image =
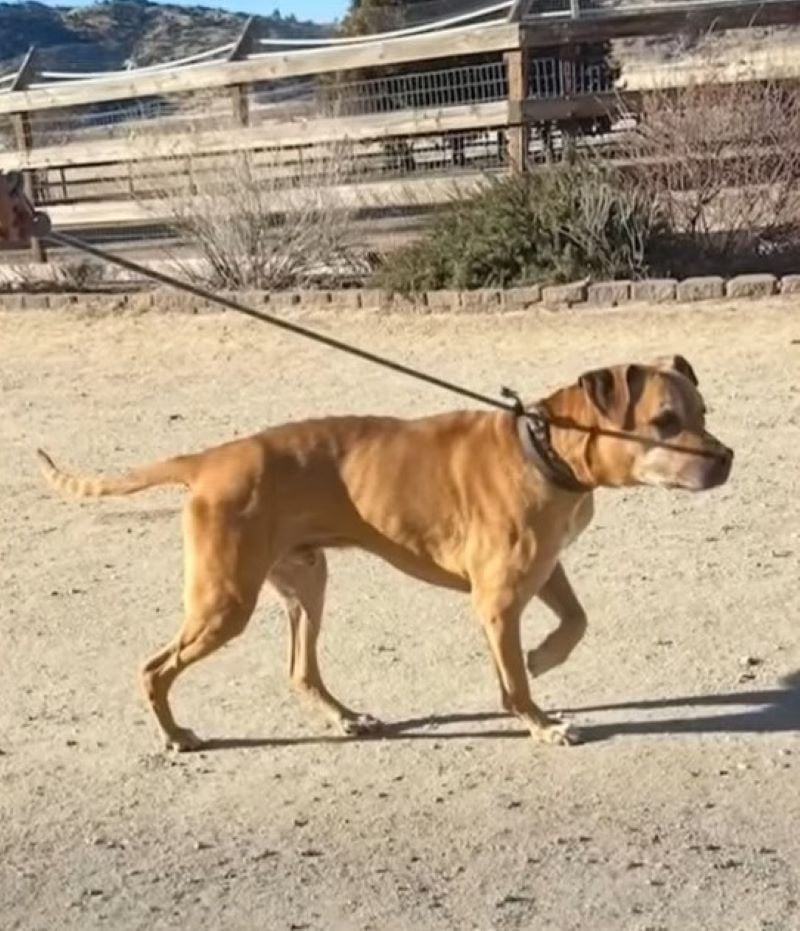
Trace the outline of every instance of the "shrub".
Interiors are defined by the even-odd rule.
[[[110,292],[115,286],[113,275],[109,275],[109,266],[91,259],[63,259],[56,258],[53,262],[52,258],[48,263],[29,262],[0,266],[0,292],[21,291],[32,293],[75,293]]]
[[[218,289],[277,289],[309,286],[329,279],[362,277],[370,270],[353,243],[353,209],[344,203],[339,187],[348,167],[347,153],[335,148],[307,170],[297,166],[295,176],[288,179],[281,175],[281,166],[258,163],[250,153],[232,153],[204,166],[199,158],[196,170],[187,171],[179,159],[171,170],[182,182],[140,200],[145,208],[166,212],[169,225],[182,240],[196,244],[202,258],[200,265],[174,257],[174,262],[185,276],[199,284]]]
[[[634,183],[649,197],[656,200],[669,227],[673,244],[672,257],[665,251],[661,258],[662,265],[671,261],[679,272],[741,268],[774,267],[775,259],[800,240],[800,92],[774,83],[721,83],[712,77],[707,83],[690,85],[679,91],[653,91],[642,97],[635,127],[626,134],[619,150]]]
[[[376,275],[380,286],[403,292],[442,288],[510,287],[536,281],[560,282],[583,277],[640,277],[646,273],[652,244],[662,229],[659,213],[648,193],[624,182],[615,169],[590,159],[578,159],[569,165],[491,180],[481,192],[466,199],[455,199],[435,218],[424,238],[389,255]]]

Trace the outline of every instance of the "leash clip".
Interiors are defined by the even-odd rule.
[[[501,396],[513,401],[513,405],[512,409],[514,414],[519,417],[526,416],[526,411],[523,402],[519,394],[514,390],[506,386],[501,386]]]

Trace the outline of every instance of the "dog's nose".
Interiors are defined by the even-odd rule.
[[[727,447],[722,447],[720,455],[712,471],[712,481],[714,485],[724,484],[727,480],[731,471],[734,454],[733,450]]]

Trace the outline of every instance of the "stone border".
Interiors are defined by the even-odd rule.
[[[278,292],[241,292],[235,295],[242,302],[270,313],[283,314],[301,309],[305,311],[358,311],[429,314],[444,313],[492,313],[524,310],[534,307],[556,309],[566,307],[612,307],[634,302],[660,303],[701,301],[725,298],[759,298],[779,294],[800,294],[800,275],[787,275],[780,278],[770,274],[747,274],[725,279],[717,276],[627,281],[574,282],[562,285],[534,286],[507,289],[451,290],[429,291],[410,297],[374,289],[322,290],[302,290]],[[0,293],[0,310],[80,308],[89,312],[106,313],[125,311],[136,313],[155,311],[192,313],[218,311],[217,305],[165,288],[124,293]]]

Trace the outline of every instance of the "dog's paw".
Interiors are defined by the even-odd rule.
[[[191,730],[187,728],[178,728],[175,732],[166,738],[166,749],[178,752],[190,752],[202,748],[204,741],[200,738]]]
[[[342,732],[348,736],[364,736],[373,735],[379,733],[383,727],[383,722],[368,714],[360,714],[350,718],[342,718],[340,724]]]
[[[528,671],[532,678],[540,677],[552,668],[554,664],[550,658],[543,652],[541,648],[537,648],[528,651],[526,655],[526,664]]]
[[[582,742],[580,731],[571,725],[565,722],[554,721],[554,722],[539,729],[534,735],[536,740],[550,745],[561,746],[569,746],[576,745]]]

